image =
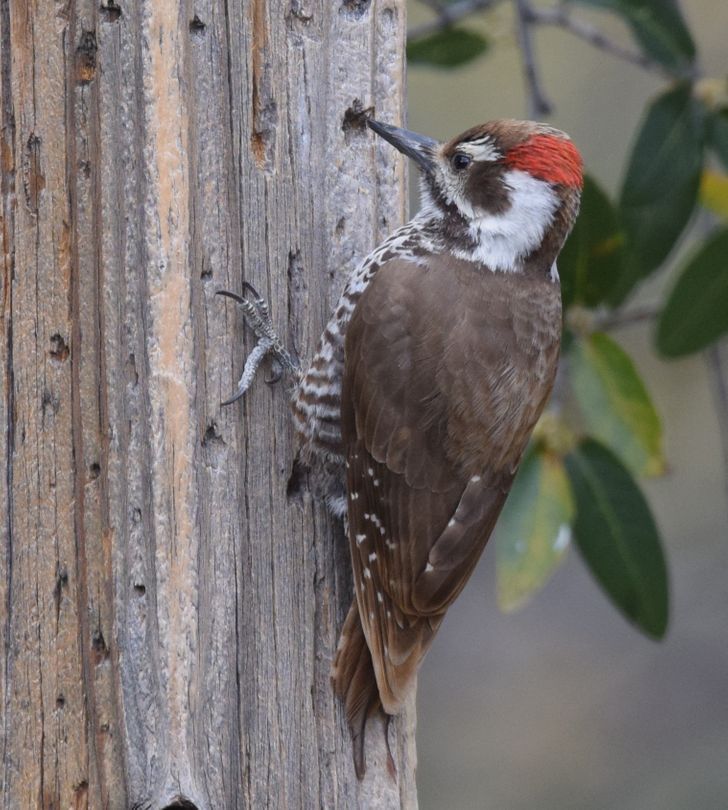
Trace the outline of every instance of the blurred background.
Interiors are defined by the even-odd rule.
[[[609,332],[633,359],[662,420],[667,473],[640,482],[660,530],[669,573],[670,622],[662,641],[650,640],[617,612],[573,548],[544,587],[517,613],[501,613],[496,597],[496,547],[490,543],[470,584],[451,610],[420,672],[418,702],[418,781],[421,810],[526,809],[716,810],[728,807],[728,492],[717,417],[703,351],[677,360],[662,360],[655,349],[655,323],[640,320]],[[670,85],[666,79],[600,51],[562,30],[539,26],[534,32],[536,61],[546,95],[554,106],[548,121],[570,133],[582,152],[587,169],[611,196],[617,195],[646,104]],[[512,3],[502,3],[485,14],[468,18],[466,27],[482,33],[490,43],[486,54],[462,67],[450,70],[409,63],[409,128],[444,139],[488,118],[529,117]],[[685,0],[680,7],[698,48],[699,66],[706,76],[725,78],[728,68],[728,4],[711,0]],[[664,270],[641,286],[630,300],[629,309],[662,301],[702,225],[699,220],[683,237]],[[628,29],[618,17],[578,5],[578,16],[626,47],[636,47]],[[410,30],[433,19],[432,9],[409,0]]]

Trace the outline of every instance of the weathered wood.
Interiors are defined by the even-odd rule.
[[[291,476],[293,449],[286,389],[258,381],[243,403],[223,410],[251,343],[238,312],[213,293],[221,287],[240,291],[244,277],[267,295],[275,321],[297,354],[309,357],[346,274],[404,215],[404,167],[388,147],[373,142],[351,111],[373,105],[384,120],[399,121],[403,102],[403,0],[248,0],[84,0],[48,2],[0,1],[2,122],[2,231],[0,450],[5,470],[0,479],[0,601],[2,733],[1,807],[164,808],[184,800],[199,808],[415,807],[413,707],[393,728],[398,781],[386,775],[383,734],[370,732],[369,773],[361,785],[354,775],[348,731],[329,682],[330,663],[351,593],[349,556],[342,530]]]

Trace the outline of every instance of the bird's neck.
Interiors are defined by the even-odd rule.
[[[552,187],[520,171],[512,171],[508,177],[510,204],[504,212],[492,213],[475,210],[465,201],[449,202],[434,199],[423,187],[422,208],[411,223],[436,248],[434,252],[449,252],[458,258],[480,265],[494,272],[519,272],[533,269],[550,270],[573,222],[571,207]]]

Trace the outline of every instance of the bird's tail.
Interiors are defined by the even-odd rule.
[[[366,771],[365,754],[365,735],[367,720],[373,715],[380,712],[384,715],[379,695],[371,656],[360,620],[356,601],[354,601],[345,620],[332,670],[332,682],[335,691],[343,700],[352,738],[355,769],[358,778],[362,779]],[[390,770],[395,767],[387,744]]]

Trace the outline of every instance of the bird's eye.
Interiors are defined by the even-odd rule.
[[[460,152],[456,152],[452,158],[452,164],[455,169],[460,171],[468,167],[472,161],[472,157],[470,155]]]

